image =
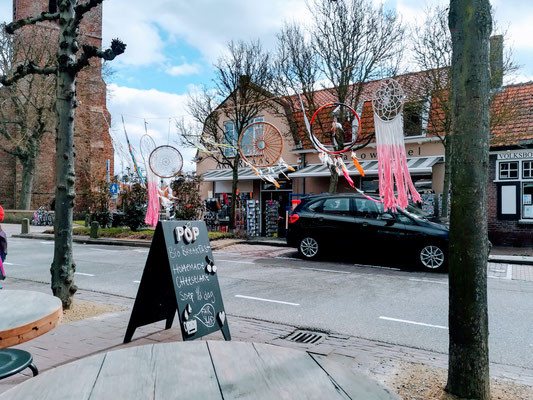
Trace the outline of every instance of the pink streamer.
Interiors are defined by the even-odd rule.
[[[403,210],[408,204],[409,197],[416,202],[420,202],[421,198],[413,184],[407,167],[405,147],[402,145],[391,145],[383,144],[377,146],[378,156],[379,161],[378,165],[379,185],[380,196],[382,197],[385,210],[390,209],[394,211],[395,207],[400,206]],[[394,192],[395,186],[397,191],[397,197]]]
[[[152,179],[151,180],[152,176],[148,176],[148,192],[149,200],[145,219],[145,223],[150,226],[155,227],[157,224],[159,217],[160,205],[158,193],[158,185],[156,180]]]

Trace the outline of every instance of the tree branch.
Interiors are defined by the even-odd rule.
[[[59,19],[59,13],[50,13],[44,12],[39,15],[18,20],[6,25],[5,29],[8,34],[13,34],[17,30],[24,26],[36,24],[36,23],[46,21],[53,21]]]
[[[82,4],[78,4],[75,8],[76,18],[76,20],[80,21],[83,17],[84,14],[88,12],[93,8],[97,6],[103,2],[103,0],[88,0],[88,1]]]
[[[31,74],[46,75],[52,75],[57,73],[57,66],[50,66],[40,67],[31,61],[30,62],[23,64],[18,65],[15,70],[12,76],[2,75],[0,77],[0,83],[5,86],[10,86],[26,76]]]
[[[82,47],[83,53],[77,61],[72,68],[76,73],[82,70],[84,67],[89,66],[90,59],[96,57],[109,61],[113,60],[117,56],[124,53],[126,46],[123,42],[118,39],[113,39],[110,48],[104,51],[101,50],[94,46],[90,45],[85,45]]]

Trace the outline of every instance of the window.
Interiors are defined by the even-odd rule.
[[[223,152],[226,157],[235,157],[238,144],[238,138],[236,137],[234,123],[232,122],[224,122],[224,132],[225,144],[233,147],[224,147]]]
[[[57,0],[49,0],[49,5],[48,9],[50,13],[54,13],[57,12]]]
[[[404,123],[404,137],[411,137],[422,136],[426,134],[430,104],[430,99],[426,99],[428,100],[413,101],[405,103],[403,111]]]
[[[224,134],[225,144],[233,147],[225,147],[223,150],[225,157],[234,157],[238,150],[238,144],[239,138],[236,131],[234,121],[228,121],[224,123]],[[257,117],[250,120],[250,121],[247,125],[252,124],[250,123],[262,121],[265,119],[262,117]]]
[[[523,161],[522,166],[522,175],[523,179],[533,179],[533,161]]]
[[[318,200],[320,201],[316,201],[307,206],[307,209],[312,212],[316,212],[319,209],[323,202],[323,200]]]
[[[328,214],[333,214],[348,215],[350,212],[350,198],[335,198],[333,199],[326,199],[322,208],[322,212]]]
[[[383,203],[377,203],[368,199],[362,198],[355,198],[355,205],[356,209],[355,216],[363,218],[370,218],[377,219],[381,213],[383,213]]]
[[[518,163],[519,162],[516,161],[512,162],[500,162],[499,165],[499,179],[503,180],[506,179],[518,179]]]
[[[522,219],[533,219],[533,183],[523,183],[522,194]]]

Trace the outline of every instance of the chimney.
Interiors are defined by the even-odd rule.
[[[501,88],[503,84],[503,35],[495,35],[490,38],[490,61],[491,83],[491,90],[496,90]]]

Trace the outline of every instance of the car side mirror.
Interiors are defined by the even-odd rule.
[[[389,225],[393,224],[395,221],[395,217],[389,213],[383,213],[381,216],[381,220],[385,221]]]

